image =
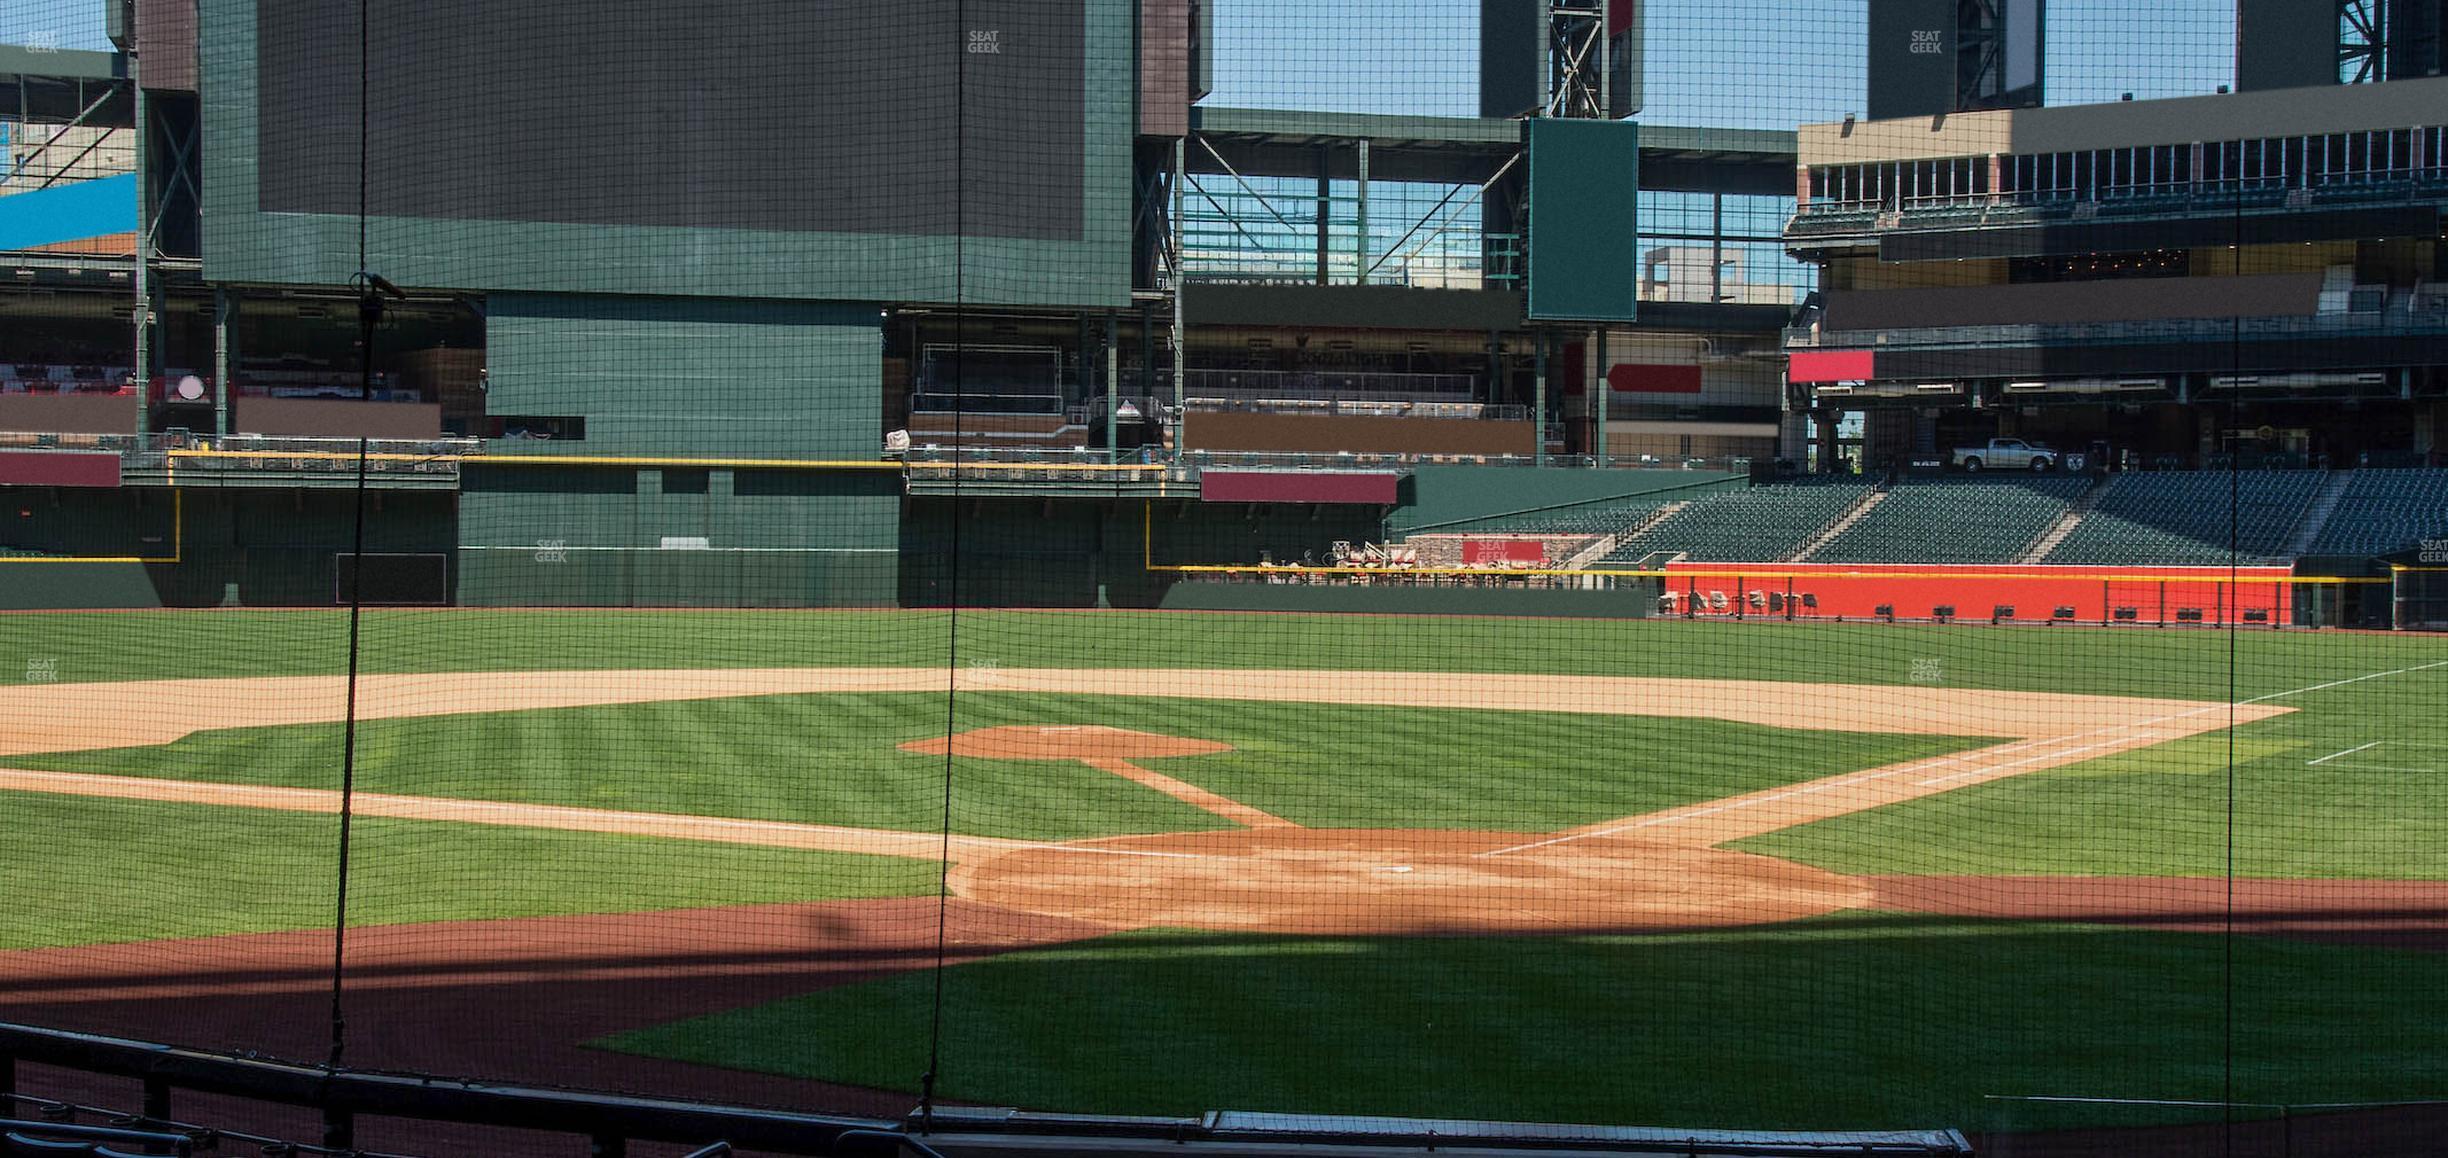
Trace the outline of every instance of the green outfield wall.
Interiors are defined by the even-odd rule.
[[[78,608],[332,606],[339,602],[339,560],[354,548],[357,510],[355,492],[343,489],[280,488],[248,489],[134,487],[112,490],[0,488],[0,506],[15,523],[35,523],[18,512],[47,513],[60,533],[40,540],[23,532],[0,543],[0,610]],[[369,573],[384,573],[413,564],[440,582],[422,582],[410,602],[448,602],[457,569],[456,496],[440,491],[373,491],[366,494],[364,550],[377,558]]]
[[[912,499],[901,528],[903,570],[901,600],[906,606],[1005,606],[1014,607],[1161,606],[1177,582],[1171,567],[1322,561],[1335,541],[1371,541],[1382,537],[1379,508],[1270,504],[1117,501],[963,500]]]
[[[489,300],[487,326],[488,413],[497,418],[584,419],[583,441],[498,442],[496,453],[875,459],[882,443],[882,347],[877,310],[845,305],[711,299],[636,299],[499,293]]]
[[[727,607],[892,606],[898,594],[900,481],[896,472],[538,465],[469,465],[463,474],[459,529],[462,562],[459,601],[474,606],[696,606]]]
[[[1406,487],[1404,506],[1117,499],[906,497],[898,470],[702,465],[601,464],[514,453],[464,463],[458,492],[374,489],[365,494],[370,578],[375,602],[452,602],[468,606],[683,607],[1168,607],[1471,614],[1619,616],[1647,614],[1647,592],[1464,587],[1400,589],[1215,581],[1202,568],[1328,563],[1335,543],[1388,542],[1423,526],[1461,526],[1508,513],[1655,495],[1662,501],[1745,484],[1741,476],[1699,472],[1423,466]],[[345,486],[271,488],[0,488],[8,535],[0,540],[0,609],[335,605],[339,560],[352,550],[356,494]]]

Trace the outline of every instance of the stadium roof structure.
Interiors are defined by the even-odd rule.
[[[78,120],[88,124],[127,127],[133,124],[133,106],[126,89],[127,57],[115,52],[45,48],[0,44],[0,89],[7,90],[5,114],[16,121],[59,122]]]
[[[1357,176],[1350,146],[1364,140],[1371,146],[1371,179],[1455,183],[1484,181],[1520,149],[1523,123],[1517,119],[1371,114],[1201,106],[1192,108],[1191,131],[1216,151],[1192,150],[1187,162],[1193,172],[1222,172],[1219,161],[1245,176],[1313,177],[1319,173],[1321,149],[1330,178]],[[1703,128],[1641,124],[1642,188],[1730,192],[1791,193],[1797,136],[1791,131]]]

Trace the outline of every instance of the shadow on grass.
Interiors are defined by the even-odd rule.
[[[478,974],[501,982],[574,981],[598,974],[650,976],[675,980],[775,973],[887,973],[931,968],[939,960],[930,922],[904,921],[897,933],[848,916],[845,901],[789,915],[785,926],[770,918],[742,916],[734,924],[777,948],[681,947],[612,951],[583,938],[586,915],[382,927],[390,947],[378,958],[347,963],[347,981],[408,986],[425,977],[456,979]],[[1852,911],[1804,921],[1728,927],[1596,924],[1493,937],[1479,927],[1427,923],[1394,935],[1352,937],[1230,933],[1183,929],[1116,931],[1065,922],[1049,935],[1002,945],[952,944],[945,953],[956,962],[1021,951],[1073,963],[1141,959],[1152,953],[1248,955],[1363,944],[1396,953],[1407,940],[1521,942],[1629,939],[1663,948],[1704,943],[1733,949],[1844,937],[1885,941],[1926,936],[1965,938],[2047,927],[2066,937],[2112,936],[2130,926],[2199,934],[2215,928],[2228,914],[2221,907],[2140,905],[2055,908],[2044,922],[2000,917]],[[181,986],[199,990],[329,985],[328,929],[175,942],[135,942],[19,954],[74,954],[83,968],[28,976],[10,970],[11,954],[0,953],[0,991],[19,1001],[57,990],[103,996],[117,986],[139,991]],[[2322,941],[2371,941],[2390,948],[2448,948],[2448,906],[2354,905],[2255,909],[2240,916],[2238,934]],[[325,956],[288,965],[256,964],[265,953],[246,952],[249,963],[211,966],[196,962],[218,943],[234,948],[264,938],[318,940]],[[487,941],[480,952],[469,931],[486,925],[568,928],[575,938]],[[699,926],[721,921],[722,909],[663,914]],[[424,942],[437,951],[394,960],[426,927],[437,930]],[[933,898],[900,898],[871,903],[931,907]],[[996,912],[991,907],[957,903],[966,910]],[[353,930],[361,945],[372,934]]]

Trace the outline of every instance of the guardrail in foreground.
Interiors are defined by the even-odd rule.
[[[583,1135],[598,1158],[619,1158],[632,1140],[699,1146],[691,1158],[716,1158],[737,1148],[781,1154],[873,1158],[899,1154],[939,1155],[938,1148],[981,1158],[1052,1153],[1291,1155],[1335,1146],[1342,1153],[1401,1152],[1464,1146],[1489,1155],[1549,1151],[1770,1158],[1833,1154],[1934,1158],[1972,1153],[1966,1136],[1952,1129],[1851,1132],[1767,1132],[1212,1111],[1187,1118],[1040,1113],[992,1107],[940,1107],[892,1120],[815,1114],[333,1068],[0,1022],[0,1103],[83,1109],[17,1092],[17,1064],[25,1062],[141,1081],[145,1108],[111,1123],[114,1129],[248,1139],[246,1134],[182,1126],[171,1119],[173,1092],[181,1090],[318,1110],[324,1119],[322,1144],[287,1148],[293,1153],[346,1153],[355,1158],[381,1158],[354,1150],[355,1118],[364,1115]]]
[[[255,1057],[237,1057],[159,1044],[0,1022],[0,1098],[23,1098],[16,1089],[16,1065],[26,1062],[142,1081],[146,1107],[133,1125],[170,1120],[173,1090],[208,1093],[321,1111],[324,1147],[351,1150],[356,1117],[371,1115],[575,1134],[593,1139],[598,1155],[619,1155],[630,1140],[702,1145],[710,1141],[787,1154],[884,1156],[898,1151],[898,1144],[872,1138],[902,1133],[901,1123],[883,1119],[802,1114],[688,1102],[338,1069]],[[855,1133],[872,1139],[863,1145],[844,1137]]]

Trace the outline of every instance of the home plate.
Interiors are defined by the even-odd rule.
[[[1345,935],[1470,932],[1567,933],[1763,924],[1861,907],[1876,895],[1867,884],[1823,870],[1759,855],[1621,836],[1591,836],[1523,855],[1489,858],[1477,854],[1541,839],[1531,834],[1453,830],[1342,830],[1280,827],[1122,836],[1044,847],[997,848],[958,861],[947,873],[953,895],[1022,912],[1050,913],[1121,927],[1159,926]],[[1093,851],[1168,855],[1081,855]]]

